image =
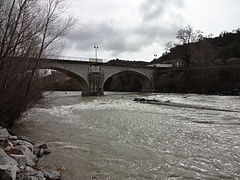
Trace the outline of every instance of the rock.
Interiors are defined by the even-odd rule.
[[[39,180],[39,178],[34,176],[21,176],[16,179],[18,180]]]
[[[39,145],[39,148],[42,149],[47,149],[48,147],[48,145],[46,144],[43,144]]]
[[[11,146],[7,146],[4,150],[7,151],[9,151],[13,148]]]
[[[139,103],[146,102],[160,102],[157,100],[153,99],[151,100],[143,98],[134,98],[134,100],[132,101],[141,102]]]
[[[10,154],[11,157],[15,160],[16,160],[16,161],[19,165],[20,166],[26,166],[27,162],[27,159],[25,155]]]
[[[44,174],[40,171],[34,169],[28,166],[22,171],[23,172],[19,174],[17,178],[19,180],[46,180],[46,177],[45,179]]]
[[[49,180],[59,180],[61,177],[61,173],[58,171],[51,170],[47,169],[48,170],[42,170],[43,173],[45,177]]]
[[[32,141],[28,138],[24,136],[18,136],[18,139],[24,141],[28,142],[34,145],[34,142]]]
[[[0,145],[3,150],[4,148],[9,146],[11,147],[14,145],[10,142],[11,141],[7,139],[9,138],[0,138]]]
[[[45,149],[39,149],[37,153],[37,157],[42,157],[44,155]]]
[[[18,137],[16,136],[9,136],[8,139],[11,140],[18,140]]]
[[[46,149],[38,149],[36,153],[36,156],[40,158],[41,157],[44,155],[47,155],[51,153],[52,152]]]
[[[134,101],[139,102],[146,101],[146,99],[144,98],[134,98],[133,102]]]
[[[0,138],[0,146],[5,147],[6,145],[6,139],[4,138]]]
[[[6,153],[10,156],[11,154],[16,155],[23,155],[23,153],[22,152],[17,150],[13,147],[12,146],[8,146],[4,149]]]
[[[26,146],[22,145],[19,145],[15,147],[16,150],[21,152],[25,155],[27,160],[27,164],[30,166],[34,166],[36,161],[37,161],[37,158],[30,149]]]
[[[38,150],[36,154],[38,158],[42,157],[44,155],[45,149],[38,149]]]
[[[43,155],[47,155],[51,153],[52,152],[46,149],[48,148],[47,144],[42,144],[38,146],[35,146],[35,150],[34,151],[36,156],[38,157],[42,157]]]
[[[3,180],[16,180],[17,164],[17,162],[13,159],[8,156],[1,148],[0,151],[0,179]]]
[[[34,148],[33,144],[32,144],[27,141],[19,140],[17,140],[12,142],[16,145],[22,145],[28,147],[32,152],[34,149]]]
[[[24,166],[19,166],[19,170],[18,173],[22,172],[26,167]]]
[[[47,155],[51,154],[51,151],[46,149],[45,148],[44,153],[43,155]]]
[[[8,133],[7,129],[0,129],[0,139],[4,139],[10,136],[9,131]]]

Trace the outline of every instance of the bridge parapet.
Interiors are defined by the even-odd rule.
[[[93,62],[102,63],[106,63],[110,60],[108,59],[100,59],[92,58],[82,57],[66,56],[52,56],[48,58],[50,59],[63,60],[70,61],[74,61],[89,62]]]

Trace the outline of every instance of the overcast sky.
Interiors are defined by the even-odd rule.
[[[69,3],[69,12],[78,19],[75,26],[64,39],[65,46],[61,54],[65,56],[88,57],[95,57],[93,45],[99,45],[98,58],[111,59],[115,58],[131,60],[138,60],[151,61],[154,57],[154,53],[159,56],[163,53],[166,42],[175,39],[175,35],[178,30],[188,25],[192,25],[195,29],[203,31],[205,35],[212,33],[217,36],[224,30],[229,31],[240,28],[240,0],[67,0]]]

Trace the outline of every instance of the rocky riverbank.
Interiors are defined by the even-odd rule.
[[[0,180],[59,180],[61,177],[61,170],[56,170],[46,169],[42,167],[38,167],[37,163],[39,158],[52,152],[49,152],[47,144],[41,144],[37,145],[26,137],[13,135],[9,133],[7,129],[0,127]]]

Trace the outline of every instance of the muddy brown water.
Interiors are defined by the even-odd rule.
[[[119,180],[169,179],[173,180],[188,179],[240,179],[240,117],[238,112],[226,112],[165,106],[137,103],[132,100],[136,97],[140,97],[193,105],[208,106],[216,108],[240,111],[240,97],[228,96],[213,96],[190,94],[146,94],[124,93],[107,93],[102,97],[81,97],[79,92],[53,92],[43,99],[44,104],[39,104],[24,114],[22,118],[12,130],[16,133],[31,138],[36,142],[46,142],[52,151],[50,155],[46,156],[39,161],[40,166],[59,168],[65,167],[62,180],[100,179]]]

